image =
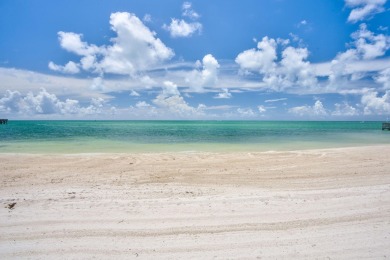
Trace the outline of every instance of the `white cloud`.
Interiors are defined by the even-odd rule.
[[[221,90],[223,91],[219,93],[215,96],[214,97],[214,98],[219,99],[229,99],[233,96],[232,95],[228,90],[228,89],[225,88]]]
[[[337,85],[344,80],[344,84],[350,81],[355,81],[365,76],[365,72],[374,71],[389,65],[389,61],[385,62],[378,60],[379,57],[383,56],[390,47],[390,37],[383,34],[375,34],[367,29],[366,24],[361,24],[358,30],[351,35],[354,40],[353,47],[337,55],[335,59],[332,60],[330,70],[331,71],[329,75],[330,84]],[[383,63],[382,66],[376,66],[379,64]]]
[[[152,106],[144,101],[140,101],[136,103],[136,107],[139,108],[148,108],[152,107]]]
[[[208,54],[203,57],[202,62],[197,61],[197,67],[201,67],[201,70],[197,69],[190,72],[186,79],[186,83],[190,86],[192,91],[199,92],[203,92],[205,87],[214,87],[218,80],[218,70],[220,66],[218,62],[211,54]]]
[[[287,98],[280,98],[278,99],[271,99],[263,101],[266,103],[269,103],[283,101],[287,100]]]
[[[202,114],[202,109],[198,109],[189,105],[184,99],[181,95],[178,89],[176,84],[170,81],[165,81],[161,92],[156,98],[151,101],[160,108],[160,113],[167,115],[169,114],[174,116],[183,117],[181,118],[189,117],[198,116]]]
[[[211,54],[206,54],[208,55],[205,55],[202,61],[203,65],[203,69],[201,73],[202,81],[202,85],[207,87],[208,86],[212,86],[217,82],[218,78],[218,70],[220,66],[218,62]]]
[[[266,112],[267,111],[266,107],[265,107],[262,105],[258,106],[258,108],[259,113],[261,113],[261,114]]]
[[[76,74],[80,72],[79,65],[71,61],[70,61],[64,66],[58,65],[52,62],[49,62],[48,66],[51,70],[60,72],[68,74]]]
[[[253,49],[247,50],[241,53],[236,57],[235,61],[239,65],[241,70],[246,74],[254,72],[259,73],[262,77],[262,82],[269,88],[276,90],[284,90],[285,88],[297,86],[298,87],[305,87],[309,88],[317,86],[317,81],[314,70],[311,65],[307,60],[309,52],[306,48],[295,48],[278,42],[271,38],[265,37],[258,44],[257,49]],[[277,63],[278,56],[276,51],[278,43],[279,44],[286,48],[282,52],[282,59]]]
[[[352,34],[352,38],[355,39],[354,45],[355,45],[357,53],[364,59],[373,59],[384,55],[386,51],[390,48],[390,37],[386,35],[382,34],[378,34],[376,35],[372,32],[368,30],[366,24],[362,24],[359,26],[359,30]]]
[[[131,90],[130,96],[137,97],[141,96],[140,95],[139,93],[134,90]]]
[[[7,90],[5,94],[0,100],[0,111],[9,113],[12,112],[19,112],[21,109],[23,100],[22,96],[20,92],[16,91]]]
[[[273,38],[269,39],[268,37],[264,37],[257,45],[257,49],[250,49],[245,51],[241,53],[236,57],[235,62],[239,65],[241,70],[248,71],[258,71],[263,74],[271,72],[275,70],[276,66],[275,61],[277,58],[276,51],[276,47],[277,43]]]
[[[364,108],[364,114],[367,115],[377,114],[381,115],[386,114],[384,115],[389,115],[390,113],[390,90],[388,90],[382,95],[384,96],[379,96],[378,92],[372,90],[368,90],[367,92],[362,95],[361,102]]]
[[[287,87],[295,85],[306,87],[312,87],[316,86],[317,82],[313,69],[310,64],[310,62],[306,61],[309,55],[307,48],[300,48],[288,47],[282,51],[282,59],[280,63],[282,67],[281,66],[281,71],[282,75],[278,78],[282,78],[282,85]]]
[[[143,18],[143,21],[147,23],[152,22],[152,16],[149,14],[145,14]]]
[[[174,54],[172,50],[164,45],[159,38],[155,37],[156,33],[151,31],[142,22],[137,16],[131,13],[123,12],[111,13],[110,20],[111,28],[118,36],[111,39],[112,45],[105,46],[105,45],[99,47],[95,45],[81,41],[82,35],[71,32],[58,32],[61,47],[68,51],[81,56],[80,63],[81,68],[85,70],[97,73],[108,73],[130,75],[135,76],[138,72],[147,70],[154,66],[172,58]]]
[[[92,98],[91,102],[89,106],[80,106],[79,100],[67,99],[64,101],[60,100],[56,95],[48,92],[42,87],[39,92],[35,95],[31,92],[27,93],[24,97],[20,92],[7,90],[6,94],[0,100],[0,111],[8,113],[13,113],[23,115],[25,116],[30,115],[77,115],[96,114],[101,113],[104,106],[105,100],[101,98]]]
[[[163,86],[164,84],[162,94],[163,96],[180,95],[180,93],[178,89],[176,84],[170,81],[164,81]]]
[[[131,106],[130,107],[128,111],[127,110],[123,111],[124,113],[128,115],[131,114],[133,117],[138,118],[144,118],[142,119],[149,118],[157,118],[162,115],[161,114],[159,115],[158,109],[152,105],[144,101],[140,101],[136,103],[135,107]]]
[[[180,117],[188,117],[192,116],[197,113],[197,112],[196,108],[190,106],[184,99],[181,95],[166,96],[162,95],[158,95],[153,101],[153,103],[161,108],[168,110],[171,113]]]
[[[390,90],[390,67],[388,68],[383,70],[379,72],[378,76],[375,79],[376,82],[383,85],[383,88],[387,90]]]
[[[101,97],[106,99],[111,98],[110,93],[115,92],[120,92],[132,90],[147,89],[158,86],[164,80],[165,76],[158,75],[158,78],[152,78],[149,76],[140,76],[134,77],[129,80],[129,77],[108,77],[104,79],[100,76],[93,78],[94,79],[88,78],[74,77],[59,75],[52,75],[17,69],[7,68],[0,68],[0,80],[1,84],[0,91],[0,96],[4,94],[6,89],[14,90],[17,89],[24,95],[29,91],[44,88],[50,93],[56,94],[58,96],[68,96],[79,100],[85,102],[93,98]],[[101,78],[101,82],[99,85],[99,78]]]
[[[239,115],[239,116],[244,117],[254,117],[256,115],[254,111],[250,108],[238,108],[237,111]]]
[[[113,45],[106,47],[106,54],[100,64],[104,71],[106,72],[122,74],[135,74],[136,72],[146,70],[152,66],[160,63],[173,57],[173,51],[165,46],[160,39],[156,38],[154,33],[140,21],[138,17],[133,14],[124,12],[120,13],[112,13],[110,17],[110,22],[112,30],[117,33],[117,37],[112,39]]]
[[[192,3],[188,2],[184,2],[182,6],[182,11],[183,9],[182,15],[186,17],[188,17],[194,20],[199,19],[200,17],[200,15],[192,9]]]
[[[58,34],[59,41],[62,48],[68,51],[76,54],[80,56],[83,56],[94,55],[100,52],[101,50],[100,48],[95,45],[91,45],[87,43],[82,41],[81,39],[83,36],[82,34],[78,34],[71,32],[67,32],[59,31]]]
[[[345,0],[345,2],[346,6],[352,8],[352,10],[348,18],[348,22],[356,23],[356,22],[371,18],[373,16],[378,13],[385,11],[385,10],[384,6],[387,1],[388,0]]]
[[[75,116],[82,117],[88,115],[99,115],[112,113],[113,107],[109,109],[105,106],[106,101],[102,98],[92,98],[89,105],[85,106],[81,106],[78,100],[68,98],[64,100],[59,99],[55,94],[50,93],[42,87],[37,94],[30,92],[23,96],[19,91],[13,91],[7,90],[4,96],[0,100],[0,112],[7,113],[11,113],[14,115],[19,115],[20,117],[43,116]]]
[[[92,83],[90,87],[91,90],[100,91],[102,91],[106,89],[105,85],[104,84],[103,78],[101,77],[98,77],[94,78]]]
[[[171,18],[171,23],[168,25],[164,24],[162,28],[170,32],[171,37],[191,37],[194,33],[198,32],[200,34],[202,31],[202,24],[198,22],[188,22],[182,19]],[[200,15],[192,9],[192,4],[189,2],[184,2],[182,6],[182,15],[183,17],[187,17],[193,20],[196,20],[200,18]]]
[[[29,113],[36,114],[58,114],[63,113],[62,108],[66,107],[70,108],[71,105],[78,105],[78,101],[70,100],[69,99],[64,102],[62,102],[53,94],[48,93],[45,89],[41,89],[39,93],[35,95],[31,92],[26,95],[23,100],[24,109]],[[70,110],[74,110],[72,107]]]
[[[306,27],[304,28],[308,29],[308,24],[307,20],[301,20],[300,22],[296,24],[296,25],[297,28],[301,28]]]
[[[303,39],[302,39],[297,35],[293,33],[289,33],[289,36],[293,39],[291,40],[299,45],[297,46],[304,46],[304,42]]]
[[[188,37],[192,36],[195,32],[201,33],[202,29],[202,25],[198,22],[188,23],[186,21],[173,18],[172,17],[170,25],[169,23],[169,25],[164,24],[163,27],[165,30],[169,31],[171,36],[174,37]]]
[[[321,101],[317,100],[313,106],[299,106],[291,108],[288,110],[290,114],[291,113],[300,116],[310,116],[308,117],[317,116],[325,116],[328,114]]]
[[[336,103],[335,105],[335,109],[332,113],[332,115],[337,116],[354,116],[359,115],[359,111],[354,107],[350,105],[346,102],[342,102],[344,103]]]

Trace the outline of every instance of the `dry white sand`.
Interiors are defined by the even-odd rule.
[[[126,259],[130,258],[207,259],[214,258],[225,259],[248,258],[323,259],[390,258],[390,146],[385,146],[287,152],[250,153],[204,153],[41,155],[0,154],[0,258],[80,259],[99,258]]]

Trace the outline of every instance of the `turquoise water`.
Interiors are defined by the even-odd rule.
[[[291,121],[11,121],[6,125],[0,125],[0,152],[5,153],[95,153],[118,152],[159,152],[182,151],[208,151],[212,152],[235,151],[274,151],[341,147],[390,144],[390,131],[381,131],[381,122],[315,122],[307,121],[303,122]]]

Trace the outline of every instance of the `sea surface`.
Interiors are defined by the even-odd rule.
[[[11,121],[6,125],[0,125],[0,153],[95,153],[150,152],[203,151],[207,152],[258,151],[280,151],[345,147],[375,145],[390,144],[390,131],[381,131],[381,122],[364,122],[284,121],[15,121]]]

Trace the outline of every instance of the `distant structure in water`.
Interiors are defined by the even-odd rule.
[[[382,130],[390,130],[390,122],[385,122],[387,123],[382,123]]]
[[[7,124],[8,123],[8,119],[0,119],[0,124]]]

